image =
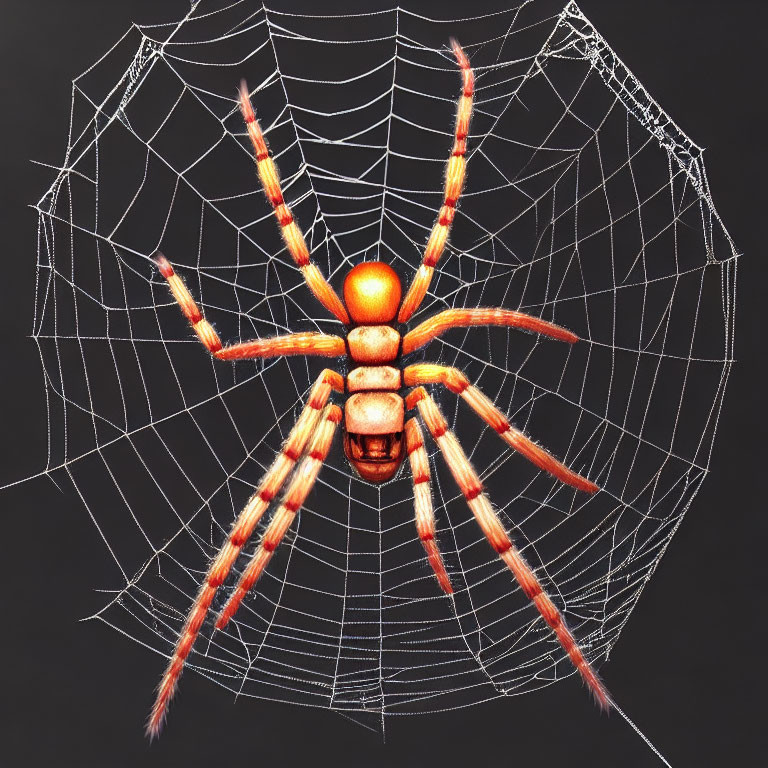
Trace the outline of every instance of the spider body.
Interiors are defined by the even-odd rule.
[[[439,587],[449,596],[455,591],[440,552],[432,500],[429,459],[420,422],[426,426],[483,534],[559,643],[601,707],[608,708],[612,701],[548,592],[515,545],[489,499],[478,476],[425,385],[441,385],[462,399],[508,446],[554,478],[582,492],[595,493],[599,486],[566,466],[516,428],[496,406],[457,369],[431,363],[403,364],[403,359],[453,327],[499,326],[522,329],[572,344],[579,340],[571,331],[531,315],[502,308],[446,309],[400,334],[423,301],[449,235],[464,180],[467,139],[474,89],[474,74],[460,45],[451,41],[462,78],[451,154],[447,165],[442,205],[425,247],[423,259],[403,299],[399,277],[390,266],[377,261],[356,265],[345,278],[342,300],[313,263],[305,239],[284,199],[277,169],[271,157],[243,82],[240,94],[240,107],[253,148],[259,177],[279,225],[285,246],[311,292],[344,328],[345,336],[316,333],[297,333],[224,345],[169,262],[157,253],[156,265],[198,338],[215,359],[232,361],[290,355],[348,357],[351,368],[346,378],[332,369],[323,370],[309,393],[303,409],[276,458],[238,516],[208,571],[182,628],[157,693],[146,731],[151,737],[158,734],[185,663],[219,589],[223,588],[240,554],[268,510],[272,512],[259,543],[215,621],[215,629],[224,629],[258,580],[310,492],[331,447],[337,425],[342,424],[344,450],[348,460],[364,481],[379,484],[392,478],[408,456],[412,476],[416,530]],[[329,400],[334,392],[344,398],[343,409]]]
[[[402,387],[402,369],[393,365],[400,357],[402,340],[399,332],[390,324],[396,316],[402,293],[400,280],[392,268],[380,262],[365,262],[354,267],[344,281],[344,301],[352,321],[358,324],[347,336],[350,363],[359,364],[348,373],[345,390],[350,394],[344,405],[343,439],[345,454],[350,463],[362,478],[373,483],[382,483],[395,476],[405,457],[403,437],[405,403],[399,391]]]

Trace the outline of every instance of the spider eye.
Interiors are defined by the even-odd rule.
[[[354,323],[371,324],[389,323],[393,320],[399,306],[402,293],[400,280],[394,270],[389,266],[381,262],[365,262],[356,266],[350,271],[345,280],[343,290],[345,304]]]

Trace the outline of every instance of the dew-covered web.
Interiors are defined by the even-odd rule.
[[[515,454],[447,391],[434,392],[512,535],[596,666],[603,664],[706,474],[732,354],[736,251],[711,202],[700,151],[652,99],[573,3],[560,10],[538,0],[490,16],[453,20],[427,18],[402,9],[359,15],[312,17],[282,13],[253,2],[200,1],[178,24],[134,28],[74,83],[69,149],[56,179],[39,202],[39,273],[34,331],[45,371],[51,427],[47,472],[71,478],[106,546],[113,574],[93,586],[107,593],[96,617],[156,652],[159,676],[211,558],[294,422],[324,359],[289,358],[232,364],[212,360],[194,336],[150,258],[160,246],[225,341],[231,342],[293,331],[340,329],[311,295],[287,253],[259,183],[235,97],[244,76],[314,259],[338,290],[347,269],[366,259],[384,259],[409,283],[439,208],[460,78],[446,41],[456,35],[469,55],[478,79],[466,185],[448,249],[415,322],[448,307],[500,306],[521,310],[568,327],[583,339],[573,346],[506,329],[452,330],[421,356],[465,371],[520,428],[603,489],[592,498],[557,482]],[[409,473],[378,487],[355,476],[337,443],[298,521],[226,631],[205,624],[187,666],[242,695],[383,716],[442,710],[538,689],[575,674],[561,647],[486,542],[433,445],[430,449],[439,540],[456,593],[450,600],[438,588],[415,532]]]

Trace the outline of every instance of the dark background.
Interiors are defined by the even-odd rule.
[[[705,163],[715,203],[740,251],[736,359],[709,476],[601,673],[619,704],[675,766],[760,765],[768,763],[761,726],[765,715],[763,682],[765,505],[760,491],[765,462],[765,406],[757,399],[765,378],[764,348],[766,264],[764,253],[766,129],[764,43],[768,6],[758,1],[706,2],[690,0],[582,0],[579,6],[652,95],[694,141],[707,149]],[[536,694],[444,714],[390,720],[387,741],[333,713],[235,697],[196,675],[187,675],[163,738],[150,746],[143,737],[143,724],[160,671],[156,656],[98,622],[78,623],[93,604],[93,550],[104,546],[80,501],[42,478],[3,491],[3,597],[1,763],[12,766],[251,765],[287,764],[437,766],[492,765],[651,766],[660,764],[618,715],[600,716],[574,679]],[[30,335],[34,291],[36,214],[30,207],[48,185],[51,171],[31,164],[31,159],[58,165],[65,154],[71,82],[135,21],[148,24],[182,16],[188,0],[132,0],[119,3],[5,0],[0,41],[0,102],[3,106],[0,184],[4,266],[0,291],[2,345],[5,355],[0,431],[4,437],[2,483],[36,473],[44,464],[46,420],[38,354]],[[493,4],[412,4],[408,7],[443,16],[480,12]],[[284,7],[306,12],[310,4],[286,3]],[[340,3],[323,3],[323,10],[343,10]]]

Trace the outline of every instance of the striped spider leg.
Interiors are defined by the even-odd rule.
[[[317,453],[318,435],[324,439],[328,430],[324,422],[340,419],[339,407],[326,405],[332,390],[343,391],[343,380],[338,373],[326,369],[320,375],[312,388],[306,404],[277,456],[233,524],[227,538],[212,562],[180,632],[172,655],[157,689],[155,701],[146,728],[147,734],[152,738],[158,735],[184,666],[219,588],[224,584],[236,560],[272,501],[280,492],[288,477],[307,450],[305,460],[312,459],[315,473],[310,482],[305,481],[299,490],[295,488],[295,477],[306,477],[304,463],[294,473],[294,478],[279,510],[274,516],[262,539],[261,548],[268,547],[273,535],[275,521],[286,517],[285,507],[296,513],[310,490],[327,452],[324,441],[321,446],[325,452]]]
[[[447,465],[485,537],[513,574],[527,598],[532,602],[545,622],[553,632],[601,708],[609,709],[612,701],[602,682],[567,626],[561,614],[507,533],[494,510],[478,476],[434,400],[422,386],[416,386],[405,399],[408,410],[416,408],[441,452]],[[598,490],[597,486],[569,469],[510,425],[502,413],[457,370],[426,364],[405,368],[405,384],[433,382],[445,383],[451,390],[462,395],[476,412],[499,433],[501,437],[533,463],[551,473],[561,481],[586,492],[593,493]],[[436,576],[441,584],[442,571],[433,564]]]

